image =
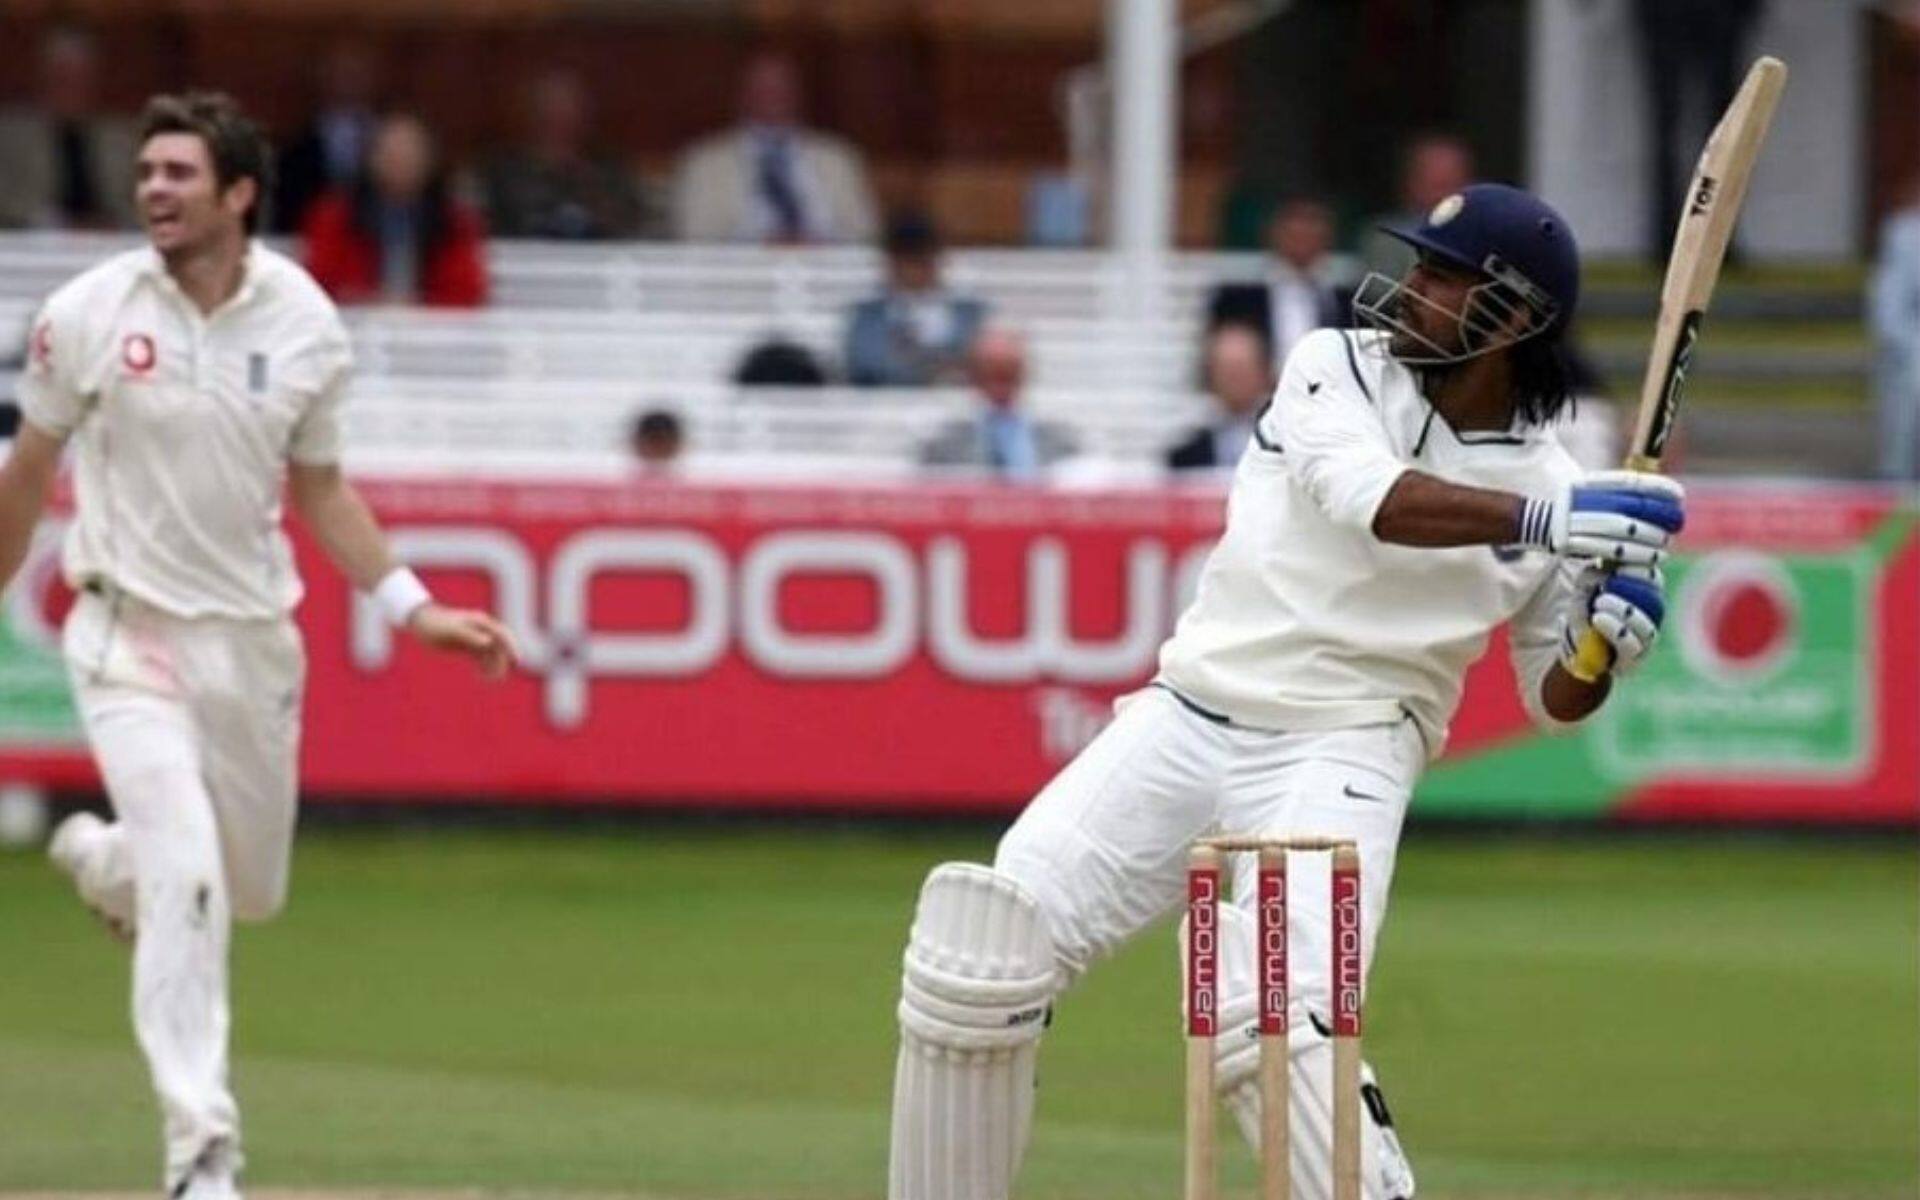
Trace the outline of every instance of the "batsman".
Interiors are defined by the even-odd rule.
[[[1418,254],[1404,279],[1368,276],[1355,298],[1362,329],[1318,331],[1298,344],[1233,476],[1226,526],[1147,688],[1119,700],[1116,719],[1034,799],[999,843],[992,866],[943,863],[923,883],[906,951],[891,1137],[892,1200],[1000,1200],[1011,1195],[1033,1115],[1036,1056],[1057,996],[1104,956],[1180,906],[1189,844],[1214,832],[1353,839],[1362,857],[1362,970],[1367,972],[1388,904],[1401,823],[1422,768],[1442,747],[1468,671],[1498,627],[1508,626],[1519,697],[1535,723],[1557,732],[1588,718],[1652,649],[1666,609],[1660,565],[1685,518],[1682,487],[1661,475],[1623,471],[1582,473],[1551,430],[1572,404],[1562,342],[1580,298],[1580,264],[1574,233],[1556,210],[1516,187],[1479,183],[1441,201],[1415,229],[1391,230]],[[1289,1028],[1294,1196],[1322,1200],[1332,1196],[1325,868],[1291,872],[1296,978]],[[1250,1142],[1258,1137],[1252,880],[1241,877],[1223,923],[1217,1086]],[[1410,1199],[1416,1185],[1370,1068],[1363,1072],[1362,1189],[1368,1200]]]

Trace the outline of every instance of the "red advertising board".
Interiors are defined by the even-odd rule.
[[[1218,531],[1218,495],[1159,493],[1066,497],[1023,491],[376,485],[365,489],[402,552],[442,594],[497,604],[522,642],[530,668],[499,689],[405,644],[393,648],[367,613],[355,624],[347,590],[303,549],[312,590],[302,615],[312,643],[308,729],[310,786],[325,792],[623,798],[843,806],[896,802],[1002,806],[1027,794],[1103,722],[1112,696],[1149,676],[1183,567]]]
[[[525,667],[497,686],[391,635],[304,538],[297,544],[310,595],[301,610],[311,660],[304,753],[306,789],[333,797],[948,810],[1013,810],[1105,723],[1113,696],[1142,684],[1222,520],[1214,490],[1068,493],[992,488],[828,488],[365,481],[360,484],[402,553],[444,598],[495,606],[523,644]],[[1735,550],[1786,580],[1797,631],[1858,606],[1858,622],[1835,618],[1821,653],[1849,655],[1865,700],[1808,741],[1804,802],[1768,809],[1776,819],[1914,820],[1920,809],[1911,763],[1920,723],[1912,666],[1920,657],[1913,605],[1889,602],[1920,570],[1912,513],[1872,490],[1794,492],[1756,505],[1753,492],[1696,489],[1687,549],[1703,563]],[[1772,771],[1745,769],[1742,744],[1715,758],[1669,715],[1719,678],[1688,648],[1682,677],[1649,685],[1652,707],[1623,706],[1625,726],[1599,730],[1579,780],[1541,779],[1540,815],[1592,816],[1645,804],[1646,815],[1739,817],[1745,782]],[[1466,815],[1499,790],[1465,770],[1477,759],[1531,751],[1503,661],[1475,669],[1433,804]],[[1685,636],[1747,653],[1754,621],[1775,637],[1781,616],[1739,589]],[[71,781],[81,763],[72,740],[44,737],[0,757],[13,772]],[[1734,713],[1729,727],[1752,731],[1816,701],[1802,688],[1760,713]],[[1818,568],[1824,554],[1859,587],[1842,595]],[[1612,743],[1658,748],[1645,764]]]

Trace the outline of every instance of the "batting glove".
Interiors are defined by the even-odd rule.
[[[1593,682],[1605,674],[1623,675],[1632,671],[1648,655],[1656,639],[1666,610],[1663,576],[1657,567],[1624,567],[1610,569],[1595,565],[1582,572],[1571,609],[1563,619],[1560,664],[1567,673],[1584,682]]]
[[[1591,473],[1562,489],[1558,496],[1526,500],[1520,520],[1520,544],[1542,547],[1564,557],[1600,561],[1633,566],[1658,566],[1672,539],[1684,526],[1684,489],[1673,479],[1655,474],[1617,470]]]

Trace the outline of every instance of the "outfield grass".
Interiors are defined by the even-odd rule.
[[[825,828],[675,830],[634,824],[590,833],[329,829],[303,835],[292,908],[275,926],[241,933],[236,952],[237,1071],[256,1186],[461,1188],[850,1199],[880,1194],[897,962],[912,892],[928,865],[988,851],[987,831],[893,836]],[[1744,1195],[1805,1198],[1914,1197],[1920,1152],[1920,882],[1911,845],[1890,841],[1415,836],[1407,844],[1371,996],[1369,1041],[1429,1200],[1505,1197]],[[158,1158],[152,1106],[126,1024],[125,960],[36,856],[0,854],[0,1190],[149,1187]],[[1172,939],[1163,930],[1099,970],[1063,1003],[1042,1059],[1041,1114],[1022,1197],[1169,1197],[1177,1182],[1180,1068]]]

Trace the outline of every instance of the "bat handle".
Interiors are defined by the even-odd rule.
[[[1611,668],[1613,655],[1606,641],[1597,631],[1589,627],[1583,631],[1575,649],[1573,660],[1568,666],[1568,673],[1582,682],[1592,683],[1600,679]]]

